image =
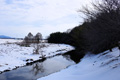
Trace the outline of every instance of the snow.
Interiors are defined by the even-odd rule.
[[[4,40],[2,42],[0,38],[1,43],[0,46],[0,73],[6,70],[10,70],[14,69],[18,67],[25,66],[26,64],[27,63],[28,63],[38,60],[42,59],[40,54],[33,54],[34,47],[33,46],[29,47],[26,47],[20,46],[16,44],[6,44]],[[41,49],[44,56],[45,54],[45,57],[48,57],[53,56],[57,54],[62,54],[66,52],[74,49],[74,48],[68,45],[62,44],[53,44],[43,43],[47,46],[45,47],[44,47]],[[9,39],[8,41],[10,42]],[[14,40],[13,42],[15,42]],[[2,44],[3,43],[5,44]]]
[[[10,43],[21,42],[23,40],[11,39],[0,39],[0,44],[6,43]]]
[[[36,80],[119,80],[120,78],[119,74],[120,72],[120,56],[119,58],[120,50],[118,48],[114,48],[113,51],[114,52],[109,52],[109,50],[104,52],[97,55],[89,54],[91,53],[86,54],[84,58],[79,63],[75,65],[73,65],[63,70],[62,70],[59,72],[49,75],[45,77],[43,77],[39,79]]]

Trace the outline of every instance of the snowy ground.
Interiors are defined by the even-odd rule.
[[[116,47],[115,49],[114,47],[113,52],[106,51],[100,54],[96,55],[91,54],[87,54],[81,61],[81,62],[75,65],[68,67],[68,68],[56,73],[50,75],[39,79],[37,80],[120,80],[120,57],[117,56],[120,54],[120,49],[119,51]]]
[[[11,70],[18,67],[26,65],[26,63],[33,62],[33,61],[41,59],[41,55],[39,54],[33,54],[33,49],[35,48],[31,47],[22,47],[18,45],[14,44],[0,44],[0,73],[6,70]],[[40,51],[42,50],[43,55],[45,55],[45,57],[49,57],[57,54],[61,54],[66,52],[70,50],[73,50],[74,48],[68,45],[60,44],[51,44],[45,43],[46,47],[42,48]]]
[[[5,43],[10,43],[21,42],[23,40],[11,39],[0,39],[0,44]]]

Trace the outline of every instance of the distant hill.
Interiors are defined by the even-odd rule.
[[[0,35],[0,38],[3,39],[11,39],[13,38],[8,36],[2,35]]]

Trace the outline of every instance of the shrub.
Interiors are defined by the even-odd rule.
[[[50,36],[48,38],[48,43],[62,43],[69,44],[71,40],[71,39],[68,33],[55,32],[55,33],[50,34]]]
[[[70,33],[68,34],[70,35],[72,40],[70,44],[74,46],[75,47],[80,50],[84,50],[85,45],[83,37],[84,35],[83,36],[84,28],[85,23],[83,24],[78,26],[72,29]]]

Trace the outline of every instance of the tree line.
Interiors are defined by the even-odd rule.
[[[97,54],[106,50],[108,50],[112,51],[112,48],[118,46],[120,48],[119,46],[120,42],[120,1],[118,0],[102,0],[98,1],[98,0],[96,2],[92,3],[92,9],[90,9],[87,7],[85,7],[81,10],[78,11],[82,13],[85,15],[84,21],[82,25],[77,26],[74,28],[68,33],[62,32],[64,33],[59,32],[53,33],[48,37],[48,42],[51,43],[62,43],[69,44],[73,46],[77,49],[85,53],[87,52],[91,52],[95,54]]]

